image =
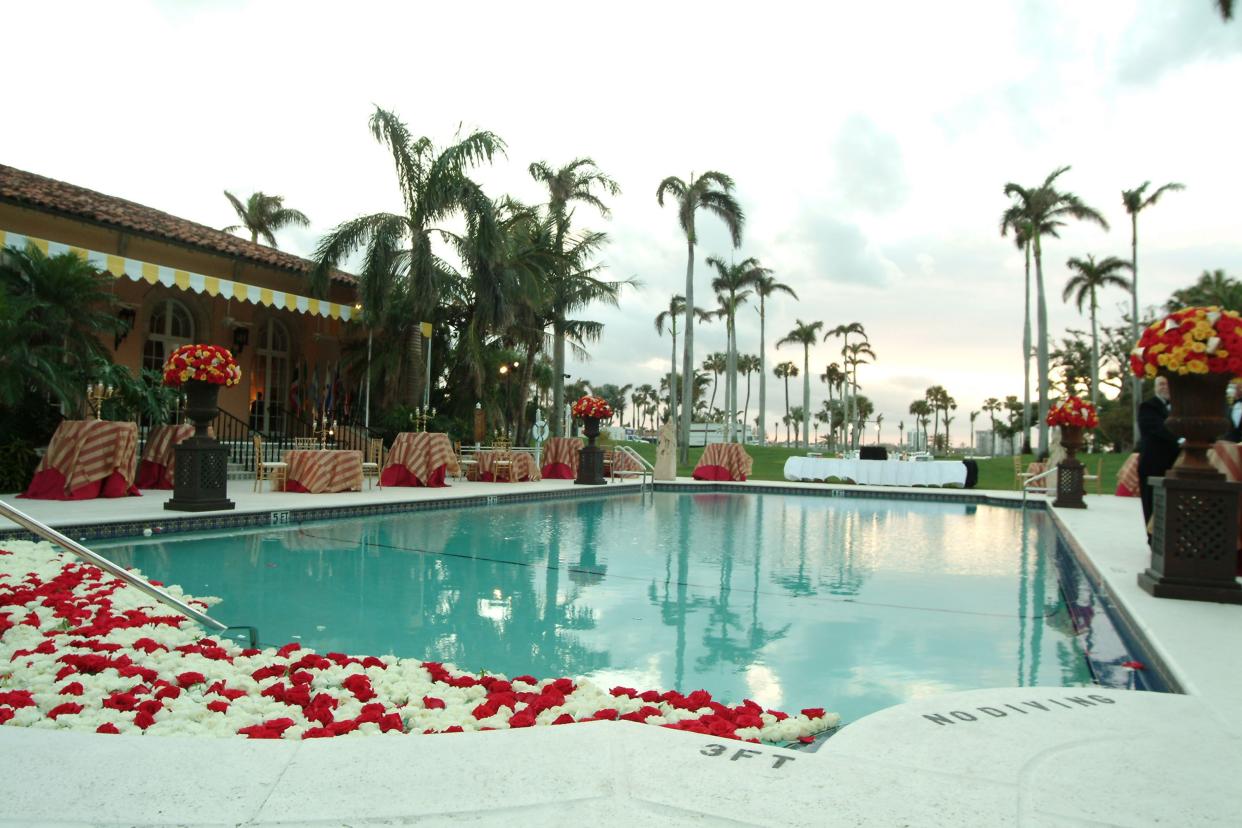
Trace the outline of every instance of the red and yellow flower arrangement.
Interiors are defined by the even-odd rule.
[[[608,402],[600,397],[587,395],[581,398],[574,403],[571,410],[572,414],[575,418],[596,418],[602,420],[607,420],[612,416],[613,412]]]
[[[241,378],[241,370],[230,351],[224,347],[196,344],[182,346],[173,351],[164,364],[163,381],[165,385],[177,387],[188,381],[196,380],[218,385],[231,386],[237,385]]]
[[[1184,308],[1160,319],[1145,328],[1130,357],[1130,365],[1134,375],[1140,378],[1153,378],[1159,374],[1195,375],[1224,373],[1242,376],[1242,317],[1237,312],[1212,306]]]
[[[1098,427],[1099,423],[1096,408],[1090,403],[1082,400],[1077,397],[1070,397],[1061,404],[1050,409],[1046,422],[1051,426],[1072,427],[1091,429]]]

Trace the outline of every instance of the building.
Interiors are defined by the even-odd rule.
[[[245,422],[260,392],[265,403],[255,426],[266,434],[289,434],[294,418],[310,419],[290,397],[291,385],[306,383],[312,372],[320,378],[340,362],[340,340],[356,317],[356,278],[335,270],[326,300],[309,297],[306,278],[313,265],[310,261],[146,206],[0,164],[0,244],[22,247],[31,242],[53,255],[71,249],[114,276],[121,317],[129,327],[127,334],[105,344],[114,362],[132,369],[161,368],[167,354],[183,343],[219,344],[232,350],[244,372],[240,386],[221,390],[221,410]]]

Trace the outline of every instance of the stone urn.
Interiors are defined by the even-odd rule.
[[[197,380],[184,382],[187,404],[185,413],[195,426],[195,433],[175,447],[176,467],[173,498],[164,503],[165,510],[194,512],[235,509],[235,504],[227,498],[228,449],[209,434],[208,429],[219,412],[218,399],[220,385]]]
[[[1231,375],[1218,373],[1214,374],[1167,375],[1170,388],[1171,414],[1166,423],[1171,432],[1185,439],[1180,455],[1165,477],[1173,479],[1224,481],[1224,475],[1209,463],[1207,454],[1215,441],[1228,427],[1225,411],[1225,392]]]

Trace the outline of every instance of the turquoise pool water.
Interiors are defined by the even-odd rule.
[[[266,644],[295,640],[319,650],[397,655],[453,662],[465,669],[542,676],[587,675],[604,684],[689,690],[703,687],[726,702],[752,698],[766,706],[790,709],[821,705],[850,719],[927,694],[988,686],[1089,684],[1092,678],[1060,591],[1054,565],[1055,533],[1046,514],[1006,508],[917,501],[780,495],[657,493],[515,504],[314,523],[286,529],[96,545],[108,557],[198,594],[225,598],[212,614],[228,623],[255,625]]]

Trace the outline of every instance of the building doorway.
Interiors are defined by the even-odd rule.
[[[284,434],[289,432],[288,393],[289,389],[290,335],[286,326],[274,318],[270,318],[259,327],[255,363],[253,388],[262,392],[265,402],[259,428],[265,434]]]

